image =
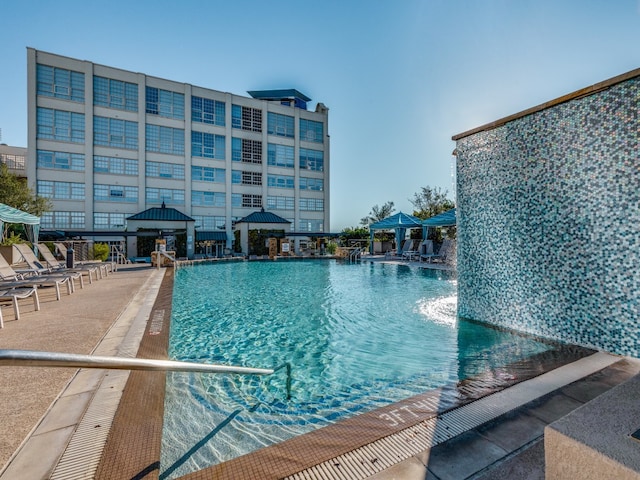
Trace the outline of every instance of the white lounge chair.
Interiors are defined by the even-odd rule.
[[[93,275],[94,273],[97,279],[102,276],[99,272],[99,266],[92,264],[79,264],[78,266],[71,269],[67,268],[65,262],[62,262],[55,258],[55,257],[46,245],[41,243],[37,243],[38,250],[44,261],[53,272],[59,272],[63,273],[68,272],[75,272],[88,277],[90,285],[93,283]]]
[[[72,293],[71,277],[60,275],[45,275],[27,274],[19,273],[12,268],[2,255],[0,255],[0,284],[0,289],[7,290],[14,288],[18,288],[38,286],[51,286],[55,288],[57,301],[61,299],[60,290],[60,285],[67,285],[68,294]]]
[[[37,311],[41,310],[36,286],[25,287],[4,289],[0,284],[0,301],[11,300],[13,305],[15,318],[16,320],[20,320],[20,314],[18,302],[18,299],[33,297],[34,305],[34,309]],[[0,328],[4,328],[4,323],[1,305],[0,308]]]
[[[75,289],[75,284],[74,282],[76,279],[80,281],[81,288],[84,288],[84,281],[81,273],[71,270],[67,270],[63,272],[53,272],[51,268],[46,267],[42,264],[28,245],[24,244],[17,244],[15,246],[33,273],[37,275],[42,275],[44,274],[50,277],[55,276],[63,276],[69,278],[72,293]]]

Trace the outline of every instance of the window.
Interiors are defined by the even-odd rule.
[[[94,116],[94,144],[118,148],[131,149],[136,150],[138,147],[138,126],[137,122],[128,121],[112,118]]]
[[[133,159],[128,159],[116,157],[98,156],[94,156],[94,172],[103,173],[108,173],[122,175],[138,175],[138,161]]]
[[[268,146],[268,165],[284,167],[290,168],[294,168],[294,147],[290,146],[273,144],[269,143]]]
[[[262,111],[259,109],[236,105],[232,105],[232,127],[244,130],[256,132],[262,132]]]
[[[262,164],[262,142],[248,139],[243,139],[232,137],[232,160],[235,161],[247,163]]]
[[[225,227],[226,221],[224,216],[209,216],[194,215],[190,216],[195,220],[195,228],[201,231],[206,231],[223,230]]]
[[[47,66],[38,64],[36,68],[37,86],[37,94],[40,95],[79,102],[84,102],[85,91],[84,84],[84,74],[79,72],[72,71],[60,68]]]
[[[221,192],[214,192],[200,191],[192,190],[192,206],[206,206],[225,207],[226,203],[225,197],[225,193]]]
[[[40,221],[41,228],[46,229],[85,229],[85,212],[70,211],[55,211],[53,212],[46,212],[42,214]]]
[[[158,115],[164,117],[184,120],[184,94],[173,92],[152,87],[146,87],[146,113]]]
[[[77,143],[84,143],[85,135],[85,118],[83,114],[38,107],[37,112],[37,138],[42,139],[47,139]]]
[[[233,170],[232,173],[232,184],[253,185],[262,185],[262,173],[260,172],[243,171]]]
[[[103,106],[111,108],[137,112],[138,110],[138,86],[135,84],[117,80],[96,76],[94,76],[94,105]]]
[[[299,161],[299,165],[301,169],[305,169],[313,171],[323,171],[324,169],[323,151],[314,150],[310,149],[300,148]]]
[[[220,168],[216,168],[197,166],[192,166],[192,181],[200,181],[218,183],[225,183],[225,170]]]
[[[193,96],[192,97],[192,121],[197,122],[221,126],[225,126],[225,103],[220,101]]]
[[[184,155],[184,130],[156,125],[146,124],[146,151],[172,154],[177,155]]]
[[[290,138],[294,138],[294,117],[289,116],[272,112],[268,112],[268,133],[274,135],[286,137]]]
[[[300,190],[304,190],[323,191],[323,183],[324,185],[323,179],[319,179],[300,177]]]
[[[300,207],[299,207],[301,211],[324,211],[324,199],[306,198],[300,198]]]
[[[129,203],[136,203],[138,200],[138,186],[132,186],[111,185],[99,184],[94,184],[94,201],[124,202]]]
[[[25,170],[25,155],[19,155],[0,153],[0,163],[4,163],[9,169],[20,170]]]
[[[272,175],[268,175],[268,186],[278,188],[285,188],[294,189],[294,176]]]
[[[93,222],[95,230],[120,229],[125,229],[125,213],[101,213],[95,212]]]
[[[323,124],[324,123],[305,119],[300,119],[300,139],[311,142],[323,143]]]
[[[184,190],[169,189],[161,188],[151,188],[147,187],[146,190],[146,203],[156,203],[160,204],[164,202],[166,204],[180,205],[184,205]]]
[[[262,198],[260,195],[244,194],[232,194],[232,207],[257,208],[262,208]]]
[[[185,172],[184,165],[180,164],[176,164],[146,161],[146,177],[168,178],[182,180],[185,178]]]
[[[225,136],[210,134],[202,132],[192,131],[192,156],[219,159],[225,160]]]
[[[82,183],[62,182],[39,180],[37,182],[37,194],[43,197],[59,200],[85,200],[85,185]]]
[[[294,210],[295,206],[294,197],[274,196],[267,196],[267,208],[271,209],[286,210]]]
[[[299,224],[299,231],[304,232],[321,232],[324,230],[323,221],[315,219],[300,219]]]
[[[84,171],[85,167],[85,160],[83,154],[76,154],[64,152],[58,152],[41,150],[37,150],[37,168],[43,168],[56,169],[80,171]]]

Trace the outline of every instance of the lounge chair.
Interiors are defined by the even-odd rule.
[[[403,253],[410,250],[413,244],[413,240],[409,239],[406,239],[402,244],[400,251],[396,250],[392,250],[385,253],[385,258],[397,257],[402,258]]]
[[[29,287],[10,288],[8,289],[0,288],[0,301],[11,300],[13,305],[15,318],[16,320],[20,320],[20,314],[18,302],[18,299],[33,297],[34,305],[34,309],[37,311],[41,310],[36,286],[31,286]],[[4,323],[1,305],[0,308],[0,328],[4,328]]]
[[[445,263],[449,262],[451,258],[454,254],[454,249],[453,240],[449,239],[444,239],[439,251],[437,255],[434,256],[433,260],[441,263]]]
[[[51,286],[55,288],[57,301],[61,299],[60,290],[60,285],[67,285],[68,294],[72,294],[72,282],[70,276],[58,275],[42,275],[19,273],[12,268],[2,255],[0,255],[0,284],[0,289],[7,290],[14,288],[32,287],[35,286],[42,287]]]
[[[97,279],[101,276],[99,272],[99,266],[91,264],[83,265],[85,264],[80,264],[76,267],[70,269],[66,267],[66,263],[57,260],[45,244],[38,243],[37,246],[40,254],[47,265],[53,272],[59,272],[63,273],[68,272],[76,272],[87,276],[91,285],[93,282],[93,274],[95,274]]]
[[[417,251],[414,247],[416,241],[412,240],[408,247],[408,250],[403,251],[401,255],[403,259],[406,259],[410,261],[415,257],[419,256],[419,248]]]
[[[108,273],[114,271],[113,263],[109,263],[94,261],[80,261],[74,260],[74,267],[81,265],[84,266],[90,265],[98,267],[98,271],[101,278],[106,277]],[[67,260],[67,247],[61,242],[54,243],[54,244],[59,254],[63,257],[65,265]]]
[[[420,254],[419,258],[421,262],[424,261],[430,262],[437,256],[433,250],[433,240],[426,240],[421,243],[420,249]]]
[[[15,246],[33,273],[40,275],[44,274],[50,277],[55,276],[64,276],[69,278],[72,292],[75,291],[75,284],[74,282],[76,279],[80,281],[81,288],[84,288],[84,281],[81,273],[70,269],[63,272],[54,272],[49,268],[44,266],[38,259],[35,254],[27,244],[17,244]]]

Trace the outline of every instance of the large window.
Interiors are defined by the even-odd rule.
[[[235,161],[247,163],[262,164],[262,142],[257,140],[243,139],[232,137],[232,160]]]
[[[111,108],[137,112],[138,110],[138,85],[122,81],[96,76],[94,76],[94,105],[103,106]]]
[[[224,216],[212,216],[190,215],[195,221],[195,227],[200,231],[208,231],[223,230],[225,227],[226,221]]]
[[[184,155],[184,130],[169,127],[147,124],[146,125],[146,151],[172,154],[177,155]]]
[[[300,139],[305,141],[321,143],[323,142],[323,124],[324,123],[305,119],[300,119]]]
[[[225,126],[225,103],[220,101],[193,96],[192,97],[192,121],[197,122],[221,126]]]
[[[128,121],[112,118],[94,116],[94,144],[118,148],[130,149],[134,150],[138,148],[138,126],[137,122]]]
[[[232,173],[232,184],[253,185],[262,185],[262,173],[260,172],[243,171],[233,170]]]
[[[299,165],[301,169],[316,171],[324,171],[324,158],[323,151],[314,150],[310,149],[300,148],[299,161]]]
[[[160,162],[146,161],[146,177],[152,177],[183,180],[185,177],[185,170],[184,165]]]
[[[85,183],[64,182],[39,180],[37,182],[37,195],[58,200],[85,200]]]
[[[323,179],[319,179],[311,178],[300,177],[300,190],[305,190],[322,191],[324,190],[323,186],[324,184]]]
[[[117,157],[98,156],[94,156],[94,172],[115,174],[120,175],[138,175],[138,161],[134,159],[129,159]]]
[[[286,210],[294,210],[295,206],[295,201],[294,197],[278,196],[267,196],[267,208],[271,209]]]
[[[300,207],[299,207],[301,211],[324,211],[324,199],[308,198],[300,198]]]
[[[117,202],[136,203],[138,200],[138,186],[107,185],[103,184],[94,184],[94,201],[100,201]]]
[[[52,97],[79,102],[84,102],[85,90],[83,73],[77,72],[55,67],[38,64],[36,72],[37,80],[37,94]]]
[[[42,139],[47,139],[77,143],[84,143],[85,135],[85,119],[84,114],[38,107],[37,112],[37,138]]]
[[[85,213],[77,211],[54,211],[52,212],[44,212],[41,217],[40,222],[40,227],[44,229],[85,229]]]
[[[268,143],[268,165],[284,167],[290,168],[294,168],[294,147],[292,146],[274,144]]]
[[[192,181],[200,181],[216,183],[225,183],[225,169],[208,167],[198,166],[192,166]]]
[[[0,163],[4,163],[9,169],[20,170],[25,170],[25,155],[20,155],[4,153],[0,153]]]
[[[93,220],[94,229],[97,230],[120,229],[124,229],[125,225],[125,213],[101,213],[95,212]]]
[[[232,105],[232,127],[235,128],[249,131],[260,132],[262,131],[262,111],[259,109],[236,105]]]
[[[257,208],[262,208],[262,198],[260,195],[246,194],[232,194],[232,207]]]
[[[219,159],[225,160],[225,137],[220,135],[211,134],[202,132],[192,131],[192,156]]]
[[[200,191],[192,190],[192,206],[204,206],[225,207],[226,204],[225,193],[221,192],[216,192]]]
[[[274,135],[292,138],[294,138],[294,117],[286,115],[268,112],[268,133]]]
[[[300,219],[299,224],[299,231],[304,232],[321,232],[324,230],[323,221],[315,219]]]
[[[146,113],[158,115],[164,117],[184,120],[184,94],[173,92],[152,87],[146,87]]]
[[[294,176],[274,175],[268,175],[268,187],[282,188],[293,189],[294,187]]]
[[[63,152],[41,150],[37,150],[37,167],[40,168],[56,169],[80,171],[84,171],[85,167],[85,159],[84,154],[78,154]]]
[[[146,190],[146,203],[161,203],[177,205],[184,205],[184,190],[171,189],[159,188],[152,188],[148,187]]]

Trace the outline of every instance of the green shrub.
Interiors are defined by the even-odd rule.
[[[331,241],[332,242],[328,242],[326,246],[326,252],[330,255],[334,255],[336,251],[337,248],[337,244],[335,242]]]
[[[109,247],[107,244],[103,243],[95,243],[93,246],[93,258],[97,260],[104,261],[108,258],[109,254]]]

